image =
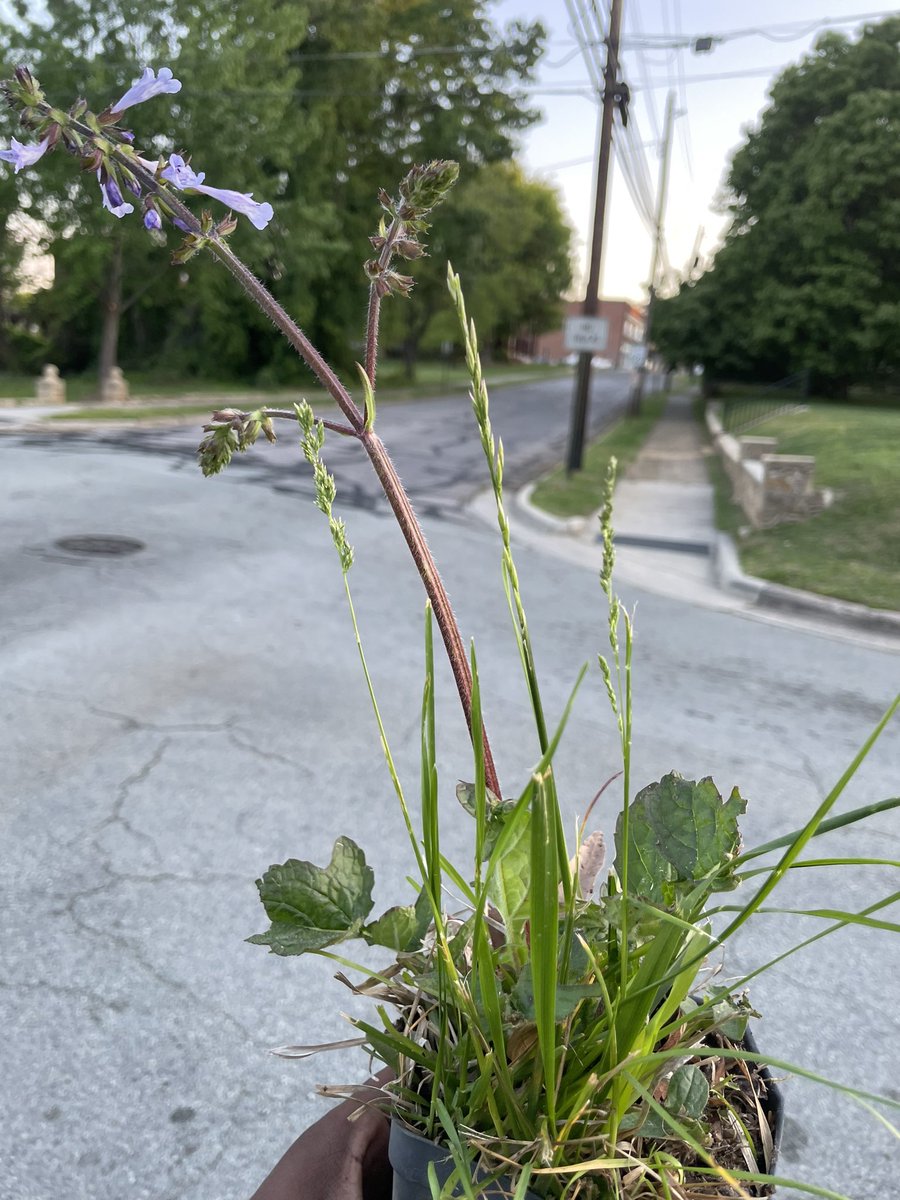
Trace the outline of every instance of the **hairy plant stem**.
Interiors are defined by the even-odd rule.
[[[363,444],[406,541],[431,603],[444,643],[470,734],[475,736],[472,726],[471,675],[467,656],[449,598],[411,503],[381,439],[364,428],[364,417],[339,379],[296,324],[263,285],[221,239],[211,236],[205,240],[209,250],[226,266],[245,292],[273,322],[331,395],[350,423],[350,428],[325,422],[340,433],[356,436]],[[482,724],[487,784],[496,795],[502,796],[486,730]],[[160,190],[152,176],[139,168],[134,171],[149,188]],[[293,413],[271,410],[270,415],[295,417]],[[185,207],[184,212],[200,232],[195,217]],[[167,188],[166,199],[171,205],[173,200]],[[176,200],[173,206],[179,211],[183,206]],[[132,171],[135,166],[125,158]]]
[[[363,429],[364,417],[344,386],[306,336],[264,286],[232,251],[228,245],[215,236],[210,236],[207,241],[210,252],[223,263],[249,296],[275,325],[310,368],[323,386],[336,402],[353,428],[359,432]]]
[[[374,390],[376,381],[381,298],[373,280],[370,286],[367,320],[366,353],[365,371]],[[378,267],[382,272],[389,266],[395,243],[399,236],[404,224],[403,220],[397,216],[392,221],[385,238],[385,243],[380,252],[378,259]]]

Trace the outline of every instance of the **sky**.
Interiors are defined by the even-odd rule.
[[[636,146],[643,142],[651,210],[655,206],[664,110],[668,88],[676,91],[676,115],[665,222],[667,254],[673,272],[684,271],[702,229],[702,252],[711,255],[728,220],[714,208],[731,157],[767,103],[767,91],[782,69],[808,52],[826,27],[810,28],[828,19],[839,23],[827,26],[852,36],[867,21],[900,12],[898,8],[878,9],[878,0],[755,0],[750,4],[720,0],[623,0],[621,71],[632,93],[630,124]],[[575,38],[566,0],[498,0],[489,7],[492,19],[501,26],[514,19],[541,20],[548,33],[548,45],[532,95],[543,119],[522,137],[521,160],[529,173],[556,185],[577,236],[576,255],[581,299],[586,271],[586,240],[593,211],[595,146],[599,106],[582,52]],[[610,193],[600,294],[639,301],[646,298],[653,242],[616,163]],[[664,48],[660,43],[729,34],[708,53]],[[610,0],[573,0],[606,13]],[[701,76],[741,72],[739,76],[707,81]],[[597,50],[601,65],[606,52]]]

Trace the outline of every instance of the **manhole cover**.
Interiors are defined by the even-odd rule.
[[[102,557],[127,555],[138,552],[145,548],[144,543],[136,539],[122,536],[87,535],[60,538],[53,544],[59,549],[71,554]]]

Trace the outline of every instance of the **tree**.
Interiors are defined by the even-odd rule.
[[[20,2],[15,22],[0,29],[0,46],[5,63],[30,62],[50,95],[61,100],[85,94],[97,108],[120,93],[144,63],[169,65],[184,84],[182,91],[133,112],[140,144],[159,151],[194,151],[196,164],[216,185],[254,192],[274,204],[277,217],[264,233],[239,229],[236,248],[336,361],[350,367],[364,314],[365,280],[361,265],[369,254],[379,188],[392,186],[410,162],[451,156],[470,166],[509,157],[516,133],[536,118],[516,88],[538,61],[542,32],[539,25],[497,31],[484,15],[484,0],[247,0],[198,6],[190,0],[161,0],[149,10],[134,0],[48,0],[44,17]],[[115,340],[117,320],[125,321],[124,353],[138,361],[142,347],[161,347],[165,362],[180,372],[203,369],[212,360],[222,372],[283,378],[297,369],[267,325],[221,282],[221,269],[200,258],[180,271],[186,302],[171,304],[172,282],[165,260],[135,219],[118,223],[99,209],[97,192],[51,158],[16,178],[19,205],[40,221],[59,270],[54,291],[37,299],[36,310],[49,333],[68,351],[70,367],[84,368]],[[102,305],[107,320],[95,320]]]
[[[817,390],[843,395],[851,382],[886,375],[900,368],[900,60],[900,17],[867,27],[857,42],[831,32],[820,39],[813,52],[778,78],[760,124],[733,159],[728,177],[733,221],[711,271],[659,308],[663,320],[656,337],[669,357],[703,362],[710,373],[723,374],[730,368],[786,374],[810,368]],[[698,318],[703,313],[727,330],[711,331]]]
[[[303,100],[320,132],[316,161],[325,194],[337,205],[341,216],[341,238],[333,246],[329,279],[311,283],[316,306],[310,330],[333,358],[350,365],[364,312],[362,261],[369,257],[375,198],[380,188],[390,189],[412,163],[449,158],[460,162],[463,178],[469,178],[484,164],[508,160],[515,150],[515,135],[538,118],[517,88],[530,78],[543,48],[543,27],[515,22],[500,31],[487,18],[485,0],[314,0],[307,35],[294,53],[303,77]],[[443,209],[433,231],[444,249],[431,248],[434,260],[459,256],[460,237],[447,236],[447,208]],[[422,304],[424,287],[413,303]]]
[[[97,109],[117,98],[145,62],[171,64],[186,82],[183,91],[128,114],[144,152],[198,148],[198,163],[221,185],[262,192],[295,158],[304,123],[291,119],[296,75],[281,48],[302,38],[307,10],[275,0],[247,0],[198,7],[184,0],[162,0],[150,9],[134,0],[48,0],[45,15],[20,4],[17,21],[1,30],[6,62],[29,62],[50,96],[64,103],[85,95]],[[19,207],[40,222],[46,248],[57,260],[57,283],[35,306],[55,337],[71,353],[67,366],[83,368],[98,356],[101,377],[116,360],[120,317],[130,311],[134,333],[140,315],[162,332],[170,353],[182,340],[203,338],[206,357],[234,363],[235,321],[218,321],[214,297],[220,283],[209,263],[199,262],[181,274],[192,295],[173,317],[171,271],[165,268],[166,256],[151,242],[138,219],[117,221],[102,210],[94,181],[76,179],[70,165],[51,155],[36,169],[17,176]],[[274,253],[274,237],[254,237],[239,232],[240,249],[255,270],[269,277]],[[247,112],[246,93],[254,82],[265,92],[265,101]],[[244,314],[243,325],[269,336],[263,321]]]

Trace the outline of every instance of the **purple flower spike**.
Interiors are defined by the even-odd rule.
[[[160,231],[162,228],[162,220],[157,210],[153,208],[147,208],[144,214],[143,221],[145,228],[149,231]]]
[[[173,154],[166,169],[162,173],[162,177],[180,189],[191,189],[221,202],[230,208],[248,217],[255,228],[262,230],[268,225],[274,214],[271,204],[257,202],[252,199],[252,194],[244,194],[228,189],[219,189],[204,185],[205,173],[196,173],[184,160],[182,156]]]
[[[49,135],[36,145],[24,145],[15,138],[11,138],[11,147],[7,150],[0,150],[0,159],[13,164],[16,174],[23,168],[33,165],[45,154],[50,144]]]
[[[100,171],[98,170],[97,175],[101,190],[103,207],[119,218],[132,213],[134,209],[133,205],[124,201],[118,188],[112,179],[103,182],[100,178]]]
[[[174,78],[171,69],[164,67],[160,68],[157,76],[153,69],[147,67],[142,75],[110,109],[111,113],[120,113],[133,106],[161,94],[176,93],[181,90],[182,85],[180,81]]]

